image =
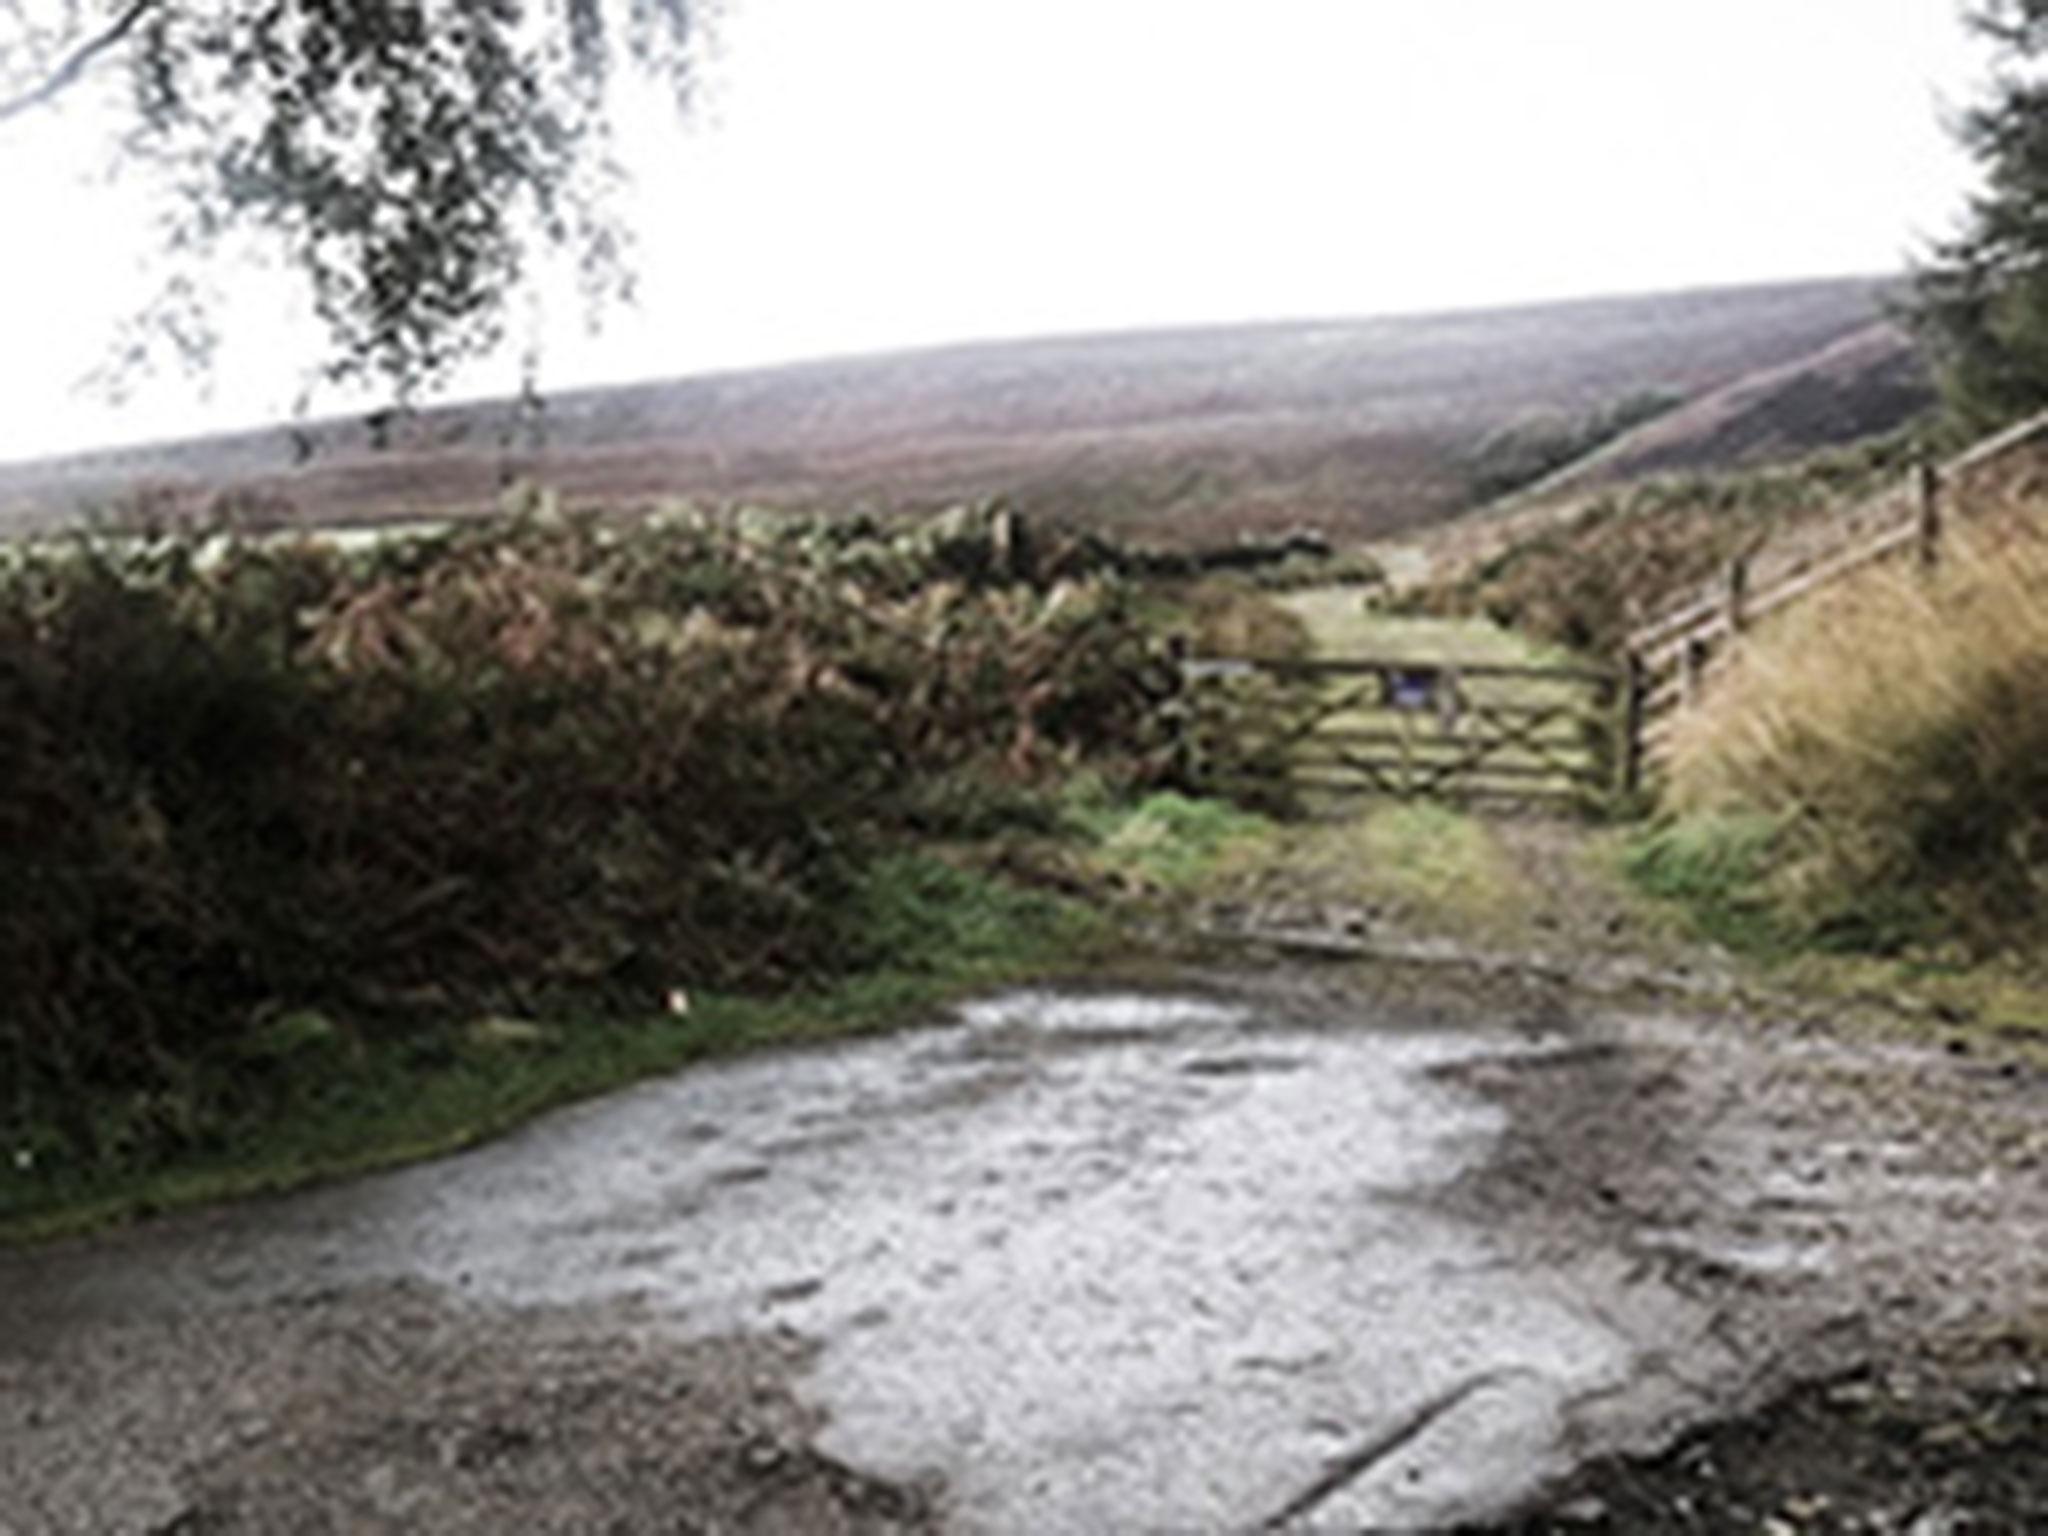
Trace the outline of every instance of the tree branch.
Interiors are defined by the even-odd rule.
[[[155,0],[132,0],[104,30],[80,45],[38,84],[23,93],[0,101],[0,124],[27,112],[49,101],[76,82],[98,56],[121,41],[159,1]]]

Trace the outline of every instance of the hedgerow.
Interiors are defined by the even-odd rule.
[[[1160,771],[1152,723],[1160,663],[1115,578],[1036,584],[852,541],[680,517],[621,521],[508,520],[364,545],[177,535],[86,539],[7,552],[0,592],[0,1149],[89,1167],[136,1167],[209,1145],[312,1053],[432,1048],[434,1020],[660,1009],[679,989],[772,989],[872,962],[845,902],[874,855],[933,804],[932,785],[967,774],[1024,787],[1086,762],[1133,782]]]

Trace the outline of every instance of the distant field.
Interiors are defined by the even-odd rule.
[[[263,520],[364,523],[484,509],[520,477],[558,486],[571,503],[631,504],[669,496],[803,508],[919,511],[958,500],[1006,494],[1024,509],[1154,537],[1193,540],[1309,523],[1348,543],[1426,527],[1471,506],[1467,460],[1487,434],[1535,415],[1592,412],[1641,390],[1666,390],[1694,402],[1764,372],[1797,374],[1805,361],[1871,328],[1886,285],[1875,279],[1847,279],[1426,316],[1309,322],[992,343],[566,393],[523,418],[510,400],[436,408],[389,426],[379,448],[364,420],[342,420],[0,467],[0,519],[19,527],[70,521],[148,490],[162,503],[200,510],[224,493]]]
[[[1479,665],[1564,665],[1576,660],[1570,653],[1480,619],[1450,619],[1390,615],[1369,609],[1356,588],[1321,588],[1286,595],[1278,600],[1305,622],[1317,654],[1328,657],[1370,657],[1374,659]]]

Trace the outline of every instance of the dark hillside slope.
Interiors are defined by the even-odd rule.
[[[1908,335],[1891,322],[1879,322],[1835,341],[1811,355],[1758,372],[1698,398],[1638,428],[1538,487],[1539,494],[1583,491],[1661,473],[1728,470],[1781,461],[1885,432],[1933,405],[1936,395],[1928,366]]]
[[[1007,494],[1024,506],[1154,535],[1199,537],[1308,521],[1348,540],[1428,525],[1467,506],[1466,455],[1489,432],[1536,411],[1589,412],[1642,389],[1667,388],[1693,398],[1839,342],[1871,325],[1884,284],[1874,279],[1846,279],[1410,317],[1307,322],[990,343],[561,393],[523,423],[513,401],[439,407],[394,425],[380,449],[362,420],[330,421],[0,468],[0,510],[17,525],[63,521],[149,485],[198,507],[225,490],[302,520],[365,522],[488,507],[508,480],[526,475],[558,486],[573,503],[679,495],[808,507],[888,506],[914,510],[962,498]]]

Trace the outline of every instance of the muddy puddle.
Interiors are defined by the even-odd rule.
[[[702,1069],[558,1114],[487,1149],[430,1166],[42,1254],[0,1257],[0,1325],[22,1337],[416,1281],[494,1308],[605,1309],[630,1301],[642,1328],[686,1339],[772,1334],[806,1342],[794,1393],[819,1414],[821,1451],[890,1482],[934,1488],[948,1529],[994,1532],[1412,1527],[1496,1510],[1585,1453],[1589,1422],[1640,1434],[1705,1410],[1755,1364],[1726,1323],[1727,1295],[1654,1256],[1708,1241],[1698,1220],[1645,1224],[1634,1248],[1596,1220],[1529,1221],[1470,1192],[1512,1148],[1515,1107],[1486,1083],[1611,1071],[1563,1029],[1417,1026],[1327,993],[1317,1003],[1218,983],[1167,994],[1022,992],[968,1006],[940,1026],[879,1041]],[[1775,1285],[1820,1284],[1834,1258],[1796,1230],[1760,1222],[1730,1226],[1717,1263],[1769,1272]]]

